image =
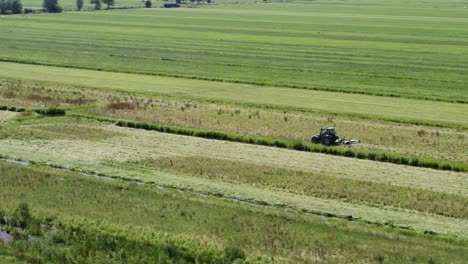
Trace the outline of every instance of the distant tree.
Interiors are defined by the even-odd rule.
[[[58,13],[62,12],[62,8],[59,6],[58,1],[58,0],[44,0],[43,4],[43,8],[48,12],[51,13]]]
[[[149,0],[145,1],[145,7],[147,8],[151,8],[152,4],[153,3]]]
[[[76,6],[79,11],[82,9],[84,2],[83,4],[83,0],[76,0]]]
[[[95,5],[94,11],[95,10],[100,10],[101,8],[101,1],[99,0],[91,0],[90,3]]]
[[[23,8],[21,3],[20,0],[11,0],[11,8],[12,14],[19,14],[21,13]]]
[[[103,2],[103,3],[107,4],[107,9],[110,9],[111,6],[114,6],[115,2],[114,0],[102,0]]]
[[[0,14],[7,14],[7,11],[10,10],[11,10],[10,5],[10,3],[6,0],[0,0]]]
[[[22,11],[22,5],[20,1],[21,0],[0,0],[0,14],[20,14]]]

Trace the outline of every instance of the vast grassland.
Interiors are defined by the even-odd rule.
[[[410,8],[398,2],[357,5],[342,4],[317,1],[304,4],[291,4],[287,3],[217,6],[198,9],[183,9],[175,10],[161,9],[66,13],[53,15],[10,16],[2,19],[2,26],[10,30],[0,41],[2,47],[1,60],[113,71],[202,78],[217,80],[330,90],[467,102],[468,98],[466,94],[468,53],[466,35],[468,21],[463,3],[451,1],[451,5],[441,4],[414,3]]]
[[[1,190],[0,207],[12,209],[17,206],[19,200],[28,202],[33,209],[33,213],[43,217],[53,215],[61,221],[84,221],[78,219],[101,220],[96,226],[103,225],[102,220],[126,229],[126,234],[132,234],[135,240],[139,241],[146,237],[141,231],[157,230],[186,239],[201,239],[203,248],[210,245],[223,248],[235,245],[247,253],[247,259],[253,262],[302,262],[307,263],[311,261],[342,262],[384,259],[391,262],[405,262],[409,261],[424,262],[430,260],[449,260],[454,263],[461,263],[466,256],[466,245],[446,242],[424,236],[415,236],[413,232],[381,228],[324,217],[306,215],[269,208],[260,208],[223,201],[217,198],[204,197],[168,190],[161,190],[149,185],[143,185],[85,177],[79,174],[48,169],[39,167],[23,168],[18,165],[0,162],[0,183],[8,187]]]
[[[228,0],[192,8],[168,9],[156,8],[0,16],[0,119],[0,232],[13,234],[15,243],[0,242],[0,263],[145,263],[267,263],[436,262],[463,263],[467,258],[468,224],[468,3],[456,0],[405,1],[401,0],[257,2]],[[323,126],[335,126],[340,137],[361,139],[362,145],[326,147],[307,142]],[[116,7],[138,7],[144,2],[134,0],[116,1]],[[74,10],[75,0],[60,1],[65,10]],[[24,0],[24,7],[40,7],[40,1]],[[32,208],[32,214],[27,213],[25,202]]]

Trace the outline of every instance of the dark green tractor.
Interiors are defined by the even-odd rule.
[[[343,144],[344,145],[359,144],[361,140],[351,139],[340,139],[336,134],[336,130],[332,127],[322,127],[319,135],[315,135],[311,138],[311,142],[315,144],[322,144],[326,146],[339,145]]]
[[[335,145],[339,142],[339,138],[336,134],[335,128],[331,127],[324,127],[320,129],[320,133],[319,135],[315,135],[311,138],[311,142],[315,144],[322,144],[326,146]]]

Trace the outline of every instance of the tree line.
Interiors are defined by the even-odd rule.
[[[0,0],[0,14],[3,15],[15,14],[28,13],[34,12],[34,10],[27,8],[23,9],[23,4],[22,6],[21,0]],[[62,7],[59,5],[58,0],[43,0],[43,12],[54,13],[59,13],[63,11]],[[103,3],[107,5],[107,9],[109,9],[115,5],[115,0],[90,0],[90,4],[94,4],[94,10],[100,10]],[[78,10],[82,9],[84,4],[84,0],[76,0],[76,6]],[[144,2],[146,7],[151,7],[151,2],[148,0]]]

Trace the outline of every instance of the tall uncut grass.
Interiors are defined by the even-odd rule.
[[[324,261],[345,263],[365,260],[372,263],[378,255],[390,262],[425,262],[430,256],[438,261],[447,260],[456,262],[467,258],[466,242],[404,230],[371,226],[363,223],[354,223],[343,220],[310,216],[269,208],[260,208],[232,203],[211,197],[204,197],[168,190],[161,190],[149,184],[141,185],[116,180],[112,181],[87,177],[74,173],[37,166],[25,167],[0,161],[0,177],[1,191],[0,208],[9,215],[22,203],[29,203],[33,215],[43,219],[53,219],[53,224],[63,223],[65,234],[57,237],[70,243],[60,243],[54,247],[50,240],[39,238],[40,249],[49,248],[51,255],[63,253],[62,249],[77,247],[83,249],[88,244],[92,252],[110,253],[109,247],[100,248],[94,238],[102,235],[106,245],[114,245],[114,255],[119,257],[122,251],[127,252],[129,258],[133,256],[150,256],[164,250],[173,237],[177,239],[175,251],[182,250],[178,256],[220,257],[237,255],[234,246],[246,252],[247,260],[256,263],[278,261],[289,263],[308,263],[316,258]],[[24,245],[22,252],[28,255],[41,255],[45,252],[30,251],[32,245]],[[82,253],[73,251],[69,255]]]

